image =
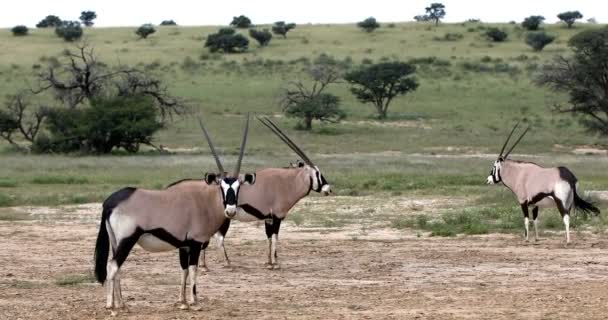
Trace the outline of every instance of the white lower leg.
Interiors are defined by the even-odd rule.
[[[525,240],[528,241],[529,237],[529,218],[527,217],[524,218],[525,234]]]
[[[225,263],[228,267],[230,265],[230,261],[227,255],[227,253],[224,244],[224,237],[220,235],[219,237],[218,235],[218,247],[220,247],[224,255]]]
[[[116,261],[112,260],[107,264],[107,275],[106,279],[107,293],[107,297],[106,308],[110,309],[114,307],[114,279],[118,270],[118,267]]]
[[[188,269],[182,269],[181,282],[179,298],[179,303],[186,305],[186,283],[188,275]]]
[[[533,222],[535,234],[535,240],[538,241],[538,220],[536,219],[534,219]]]
[[[277,265],[278,263],[277,252],[278,236],[277,234],[273,234],[271,238],[271,260],[273,265]]]
[[[190,284],[190,293],[191,291],[190,305],[196,305],[197,303],[196,290],[197,270],[197,265],[191,265],[189,266]]]
[[[563,222],[565,227],[566,233],[566,242],[568,243],[570,242],[569,227],[569,223],[570,217],[569,219],[569,214],[567,214],[563,216]]]
[[[272,265],[273,264],[273,260],[272,255],[273,255],[272,244],[271,236],[269,239],[268,237],[268,265]]]
[[[120,278],[120,274],[119,272],[115,275],[114,284],[114,289],[116,302],[115,305],[119,308],[124,308],[125,306],[122,298],[121,285]]]

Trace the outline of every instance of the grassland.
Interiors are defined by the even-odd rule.
[[[363,32],[352,25],[300,25],[285,39],[275,37],[267,48],[258,48],[253,42],[248,53],[230,55],[210,54],[203,46],[204,38],[218,27],[161,27],[147,40],[137,40],[133,28],[95,28],[85,30],[86,40],[93,45],[100,59],[110,64],[129,64],[150,70],[164,79],[172,93],[188,100],[193,109],[203,115],[218,146],[229,162],[238,148],[242,118],[236,116],[248,112],[281,115],[276,98],[286,81],[305,77],[303,70],[317,59],[331,57],[348,69],[370,61],[397,60],[414,62],[418,65],[419,91],[394,101],[387,122],[376,122],[371,107],[355,100],[343,82],[329,89],[341,98],[348,116],[344,123],[328,125],[315,124],[312,133],[294,130],[295,119],[276,118],[322,168],[338,194],[355,196],[374,194],[383,196],[416,195],[472,196],[474,210],[500,205],[514,207],[507,189],[482,186],[491,164],[490,154],[496,153],[510,125],[517,119],[525,119],[533,129],[515,152],[539,156],[526,158],[548,165],[563,164],[572,168],[586,190],[604,190],[608,181],[608,166],[604,156],[572,155],[571,150],[582,145],[603,145],[604,139],[585,132],[572,117],[551,113],[550,105],[566,101],[566,97],[535,86],[531,81],[539,67],[557,54],[568,54],[567,41],[575,32],[599,26],[588,25],[567,29],[560,25],[545,25],[547,31],[559,37],[542,52],[533,52],[523,41],[525,33],[519,26],[471,23],[434,26],[428,24],[399,23],[392,27],[384,27],[370,34]],[[160,155],[148,152],[137,155],[90,156],[26,155],[16,153],[5,145],[0,158],[0,206],[29,205],[54,205],[100,201],[112,191],[125,185],[159,188],[181,178],[198,176],[214,167],[195,121],[179,117],[155,137],[155,142],[169,148],[188,150],[189,154]],[[35,83],[32,75],[71,45],[60,40],[49,30],[33,30],[28,37],[13,37],[8,29],[0,31],[0,94],[9,94]],[[261,126],[253,125],[244,166],[249,170],[269,166],[282,166],[296,157]],[[495,25],[508,31],[509,37],[505,43],[492,43],[483,37],[484,29]],[[458,41],[443,41],[445,33],[459,33],[464,36]]]

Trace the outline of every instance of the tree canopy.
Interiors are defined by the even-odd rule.
[[[564,22],[565,22],[568,28],[571,28],[577,19],[582,19],[583,15],[578,11],[566,11],[568,12],[563,12],[557,15],[558,19],[559,19]]]
[[[446,6],[441,3],[432,3],[430,6],[425,8],[426,14],[428,16],[429,20],[433,20],[435,21],[435,25],[438,25],[439,21],[444,18],[446,13],[445,11],[445,7]]]
[[[94,11],[82,11],[80,17],[81,23],[88,27],[93,26],[94,22],[92,21],[98,17]]]

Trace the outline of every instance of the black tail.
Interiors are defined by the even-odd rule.
[[[103,284],[105,282],[107,274],[107,264],[109,253],[110,245],[108,232],[106,226],[106,222],[110,214],[112,209],[109,209],[104,206],[102,213],[102,217],[100,225],[99,232],[96,243],[94,255],[95,265],[95,271],[94,269],[95,276],[98,281]]]
[[[591,212],[595,214],[595,215],[599,215],[601,210],[591,203],[586,201],[579,197],[576,191],[576,189],[574,189],[574,205],[575,209],[579,210],[585,213],[589,213]]]

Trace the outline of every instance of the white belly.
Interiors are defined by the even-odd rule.
[[[161,252],[166,251],[175,250],[176,248],[170,244],[150,234],[143,234],[139,239],[137,243],[144,249],[151,252]]]
[[[236,215],[232,219],[244,222],[247,222],[260,221],[259,219],[252,215],[248,213],[244,210],[242,208],[238,208],[237,211]]]

